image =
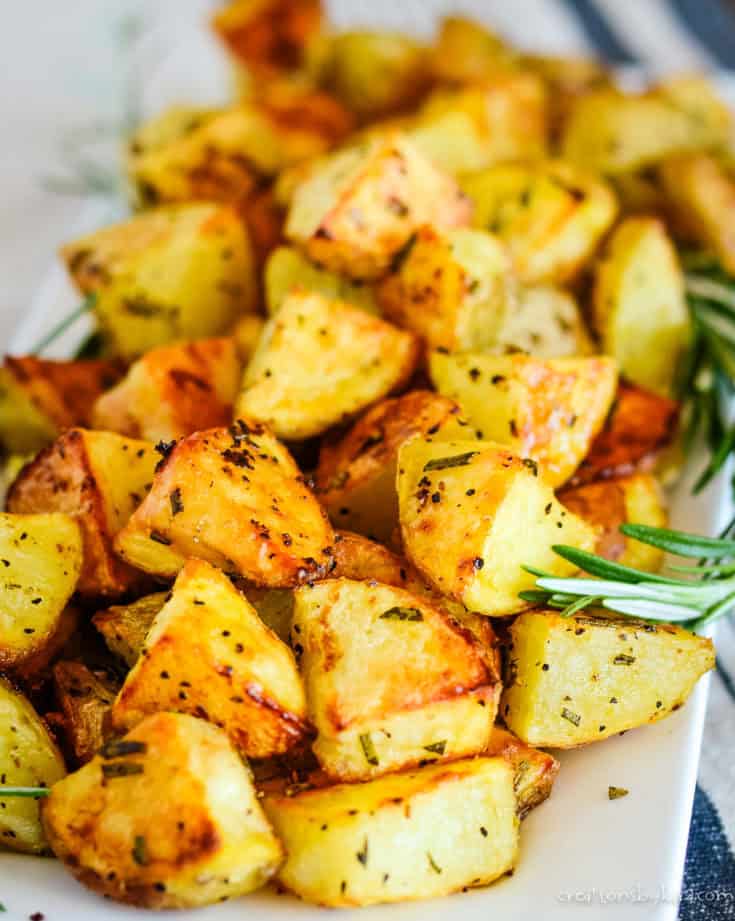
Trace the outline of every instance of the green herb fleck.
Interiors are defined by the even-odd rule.
[[[579,726],[581,721],[581,716],[569,710],[568,708],[564,707],[561,711],[561,716],[576,726]]]
[[[480,452],[475,451],[470,451],[458,455],[436,458],[427,462],[423,468],[423,472],[428,472],[432,471],[464,466],[469,464],[472,458]]]
[[[184,511],[184,505],[181,496],[181,491],[180,487],[176,487],[169,495],[172,517]]]
[[[624,654],[617,654],[613,659],[613,664],[620,665],[628,665],[632,664],[636,661],[636,657],[630,655]]]
[[[134,762],[112,762],[102,764],[102,773],[105,778],[111,779],[144,773],[144,769],[142,764]]]
[[[628,795],[629,790],[625,788],[613,786],[608,786],[608,796],[609,800],[614,800]]]
[[[446,744],[446,740],[441,740],[423,747],[425,751],[441,755],[445,754]]]
[[[438,874],[442,874],[442,869],[435,861],[431,853],[427,851],[427,858],[430,866],[433,871]]]
[[[141,866],[148,866],[149,860],[145,836],[137,835],[134,840],[134,845],[132,851],[132,857],[135,863]]]
[[[359,740],[366,760],[368,764],[375,766],[379,765],[379,759],[372,739],[369,733],[359,735]]]
[[[358,861],[363,867],[367,866],[368,860],[368,840],[367,835],[364,840],[362,848],[356,853],[356,857]]]
[[[395,606],[387,610],[379,616],[379,619],[419,622],[423,621],[423,616],[421,611],[416,608]]]
[[[108,759],[120,757],[131,754],[141,754],[147,752],[147,744],[144,742],[131,740],[117,739],[111,739],[103,745],[100,751],[100,755],[104,758]]]

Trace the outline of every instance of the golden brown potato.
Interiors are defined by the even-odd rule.
[[[154,442],[179,438],[205,428],[227,425],[232,417],[232,409],[237,392],[241,370],[235,342],[231,337],[180,343],[153,349],[132,365],[124,379],[96,401],[93,411],[93,427],[136,438],[141,438]]]
[[[233,329],[232,334],[242,367],[246,365],[255,351],[266,322],[262,316],[255,314],[246,314],[238,320]]]
[[[475,205],[473,225],[497,235],[508,247],[519,277],[526,284],[547,283],[564,284],[574,279],[592,256],[599,241],[612,224],[617,212],[617,203],[611,187],[599,178],[563,161],[547,161],[542,163],[498,165],[462,178],[462,188]]]
[[[679,404],[672,400],[621,381],[613,406],[603,428],[594,440],[588,454],[569,482],[573,485],[578,485],[599,479],[626,475],[639,470],[650,470],[655,464],[657,455],[675,436],[679,412]]]
[[[498,239],[485,232],[463,228],[441,234],[429,226],[419,229],[402,259],[397,261],[377,289],[379,303],[388,319],[416,333],[430,347],[464,351],[473,349],[482,350],[494,345],[505,317],[515,306],[516,288],[511,271],[511,262],[505,247]]]
[[[247,769],[222,731],[203,720],[180,714],[160,713],[147,718],[121,740],[111,740],[97,757],[54,786],[42,809],[43,826],[54,853],[80,882],[107,897],[141,907],[177,908],[201,906],[244,894],[262,885],[275,872],[283,857],[282,848],[263,813]]]
[[[330,569],[333,533],[325,513],[306,485],[292,457],[265,425],[257,421],[240,419],[228,429],[212,429],[196,433],[171,446],[157,470],[150,493],[115,540],[116,551],[131,564],[160,577],[170,578],[176,575],[188,557],[195,556],[265,587],[286,587],[323,575]]]
[[[522,66],[541,77],[546,85],[549,108],[549,118],[552,137],[556,141],[564,126],[575,102],[579,97],[591,92],[611,85],[610,72],[599,59],[579,56],[554,56],[533,54],[522,56]]]
[[[136,663],[144,644],[145,638],[155,617],[164,605],[167,595],[166,591],[147,595],[129,604],[112,606],[96,613],[92,619],[93,624],[102,635],[108,648],[131,668]]]
[[[478,83],[489,76],[515,71],[518,55],[500,37],[473,20],[459,16],[448,16],[442,19],[431,58],[432,70],[438,80],[447,83]]]
[[[401,444],[409,438],[431,435],[456,423],[458,408],[451,400],[428,391],[409,391],[401,397],[383,400],[365,413],[339,440],[326,440],[322,442],[315,478],[317,492],[335,524],[372,537],[384,543],[389,543],[398,524],[398,502],[395,483],[397,454]]]
[[[286,235],[313,261],[353,279],[368,280],[382,276],[419,226],[429,223],[447,229],[468,224],[471,212],[469,203],[453,179],[438,169],[402,135],[390,133],[334,154],[295,189],[286,225]]]
[[[500,712],[511,731],[527,744],[566,749],[598,740],[662,718],[682,706],[699,677],[715,665],[712,641],[670,624],[652,624],[625,618],[583,613],[568,619],[553,611],[534,611],[521,614],[511,625],[508,655],[510,677],[504,691]]]
[[[288,856],[278,875],[279,882],[305,900],[327,906],[345,907],[441,896],[470,887],[486,885],[513,868],[517,855],[518,833],[512,768],[503,758],[480,758],[424,767],[416,771],[393,774],[364,783],[265,796],[263,803],[267,814],[284,843]]]
[[[603,259],[597,264],[593,305],[594,320],[604,352],[615,357],[624,376],[633,383],[663,395],[671,393],[676,372],[691,336],[691,324],[686,301],[683,276],[674,246],[661,222],[653,218],[631,217],[619,224],[609,240]]]
[[[56,702],[61,712],[61,722],[67,748],[78,765],[83,764],[92,759],[110,733],[110,713],[119,685],[114,682],[106,672],[91,670],[80,661],[59,661],[53,667],[53,679]]]
[[[494,720],[500,688],[494,659],[478,644],[471,633],[429,599],[378,582],[331,579],[296,590],[292,635],[306,685],[309,716],[318,733],[313,749],[325,773],[340,780],[364,780],[405,766],[442,758],[455,758],[480,752],[487,744]]]
[[[23,469],[9,491],[7,505],[11,513],[61,512],[76,518],[81,529],[85,557],[76,590],[87,596],[119,596],[131,589],[142,585],[142,576],[117,558],[113,552],[112,541],[141,501],[150,485],[158,457],[151,443],[122,437],[116,434],[75,428],[67,431]]]
[[[551,487],[540,477],[534,463],[495,443],[469,440],[448,442],[414,439],[401,446],[398,461],[398,488],[402,538],[407,557],[438,592],[463,603],[471,611],[494,616],[514,614],[526,606],[517,593],[534,587],[536,578],[522,569],[522,565],[535,566],[556,575],[570,575],[575,568],[552,552],[552,545],[562,543],[590,551],[596,543],[595,530],[567,510],[555,499]]]
[[[299,744],[306,734],[306,705],[303,687],[291,650],[263,624],[253,607],[222,572],[202,560],[189,559],[179,574],[170,597],[152,621],[141,655],[129,673],[112,709],[112,727],[121,731],[134,727],[148,714],[165,710],[186,713],[204,718],[223,728],[242,755],[261,758],[281,754]]]
[[[557,494],[564,506],[597,529],[598,539],[594,551],[597,555],[643,571],[656,572],[662,567],[664,556],[663,551],[625,536],[619,529],[622,524],[629,523],[645,524],[656,527],[667,527],[667,517],[662,490],[654,476],[645,472],[628,476],[589,483],[582,486],[566,488]]]
[[[335,425],[348,419],[404,384],[412,374],[419,356],[418,342],[414,336],[343,302],[329,300],[321,295],[297,290],[288,296],[277,313],[267,324],[257,349],[244,374],[242,390],[236,404],[236,414],[259,419],[271,426],[279,438],[297,440],[320,434]]]
[[[250,245],[243,223],[232,209],[214,204],[198,202],[155,209],[118,224],[107,227],[64,246],[62,254],[70,274],[80,291],[86,295],[95,294],[95,315],[116,353],[128,359],[134,358],[153,347],[178,339],[195,339],[224,334],[240,313],[254,308],[256,294]]]
[[[567,358],[592,354],[595,350],[581,313],[572,294],[560,288],[548,285],[521,286],[512,309],[507,311],[491,351],[501,354],[511,354],[517,352],[527,352],[537,358]]]
[[[605,357],[571,358],[542,360],[526,355],[491,356],[474,353],[446,355],[436,350],[430,357],[430,374],[439,391],[460,404],[464,415],[478,438],[507,445],[516,453],[537,462],[540,475],[554,487],[568,480],[588,452],[595,437],[603,427],[617,390],[617,369],[614,361]]]
[[[0,676],[0,774],[3,786],[50,787],[65,775],[64,761],[45,725],[28,700]],[[0,848],[38,854],[48,850],[39,817],[39,801],[33,798],[0,798]]]
[[[514,770],[514,787],[516,795],[518,816],[522,819],[533,809],[549,797],[552,787],[560,766],[558,761],[551,755],[527,745],[508,731],[497,726],[493,730],[489,743],[482,755],[488,757],[499,756],[506,760]]]
[[[2,577],[3,602],[0,611],[0,669],[29,675],[42,669],[66,641],[76,627],[76,613],[67,606],[77,584],[82,567],[82,536],[78,525],[70,515],[59,514],[17,515],[0,513],[0,557]]]
[[[28,453],[37,451],[51,442],[66,427],[90,424],[93,404],[102,392],[116,383],[122,371],[115,362],[104,360],[76,361],[53,361],[30,356],[15,357],[6,356],[0,372],[0,444],[10,453]]]

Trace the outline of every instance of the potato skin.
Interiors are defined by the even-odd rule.
[[[403,442],[417,436],[428,436],[456,423],[459,407],[451,400],[429,391],[415,390],[396,398],[385,399],[365,412],[355,424],[338,440],[325,439],[322,443],[315,479],[317,493],[336,525],[364,534],[384,543],[390,543],[398,523],[398,504],[395,483],[398,449]]]
[[[221,730],[203,721],[183,714],[160,713],[143,720],[133,731],[55,786],[42,807],[43,826],[54,853],[83,885],[117,901],[148,908],[178,908],[201,906],[249,892],[263,884],[280,863],[284,854],[259,805],[248,771]]]
[[[234,338],[219,338],[176,344],[153,349],[134,363],[120,383],[97,399],[92,412],[94,428],[112,431],[130,437],[153,441],[177,439],[195,431],[228,424],[232,417],[232,409],[239,384],[240,363]]]
[[[551,755],[527,745],[510,732],[496,725],[493,730],[489,743],[482,755],[488,757],[499,756],[505,759],[514,769],[514,787],[516,794],[519,819],[525,818],[528,813],[548,798],[560,766],[559,762]]]
[[[60,709],[60,718],[54,722],[62,729],[66,743],[65,750],[73,756],[73,762],[80,766],[92,759],[111,732],[110,713],[119,684],[114,682],[107,673],[99,671],[93,672],[80,661],[63,660],[56,663],[53,668],[53,681],[56,704]]]
[[[586,613],[568,619],[553,611],[532,611],[521,614],[510,627],[510,644],[507,651],[509,676],[501,703],[501,714],[510,730],[529,745],[569,748],[593,742],[664,717],[681,707],[699,678],[715,665],[712,641],[670,624],[653,624]]]
[[[518,835],[512,768],[501,758],[480,758],[430,766],[414,771],[388,775],[363,784],[341,785],[286,795],[265,795],[264,807],[289,854],[278,875],[279,882],[305,900],[326,906],[345,907],[440,896],[469,887],[486,885],[513,868],[517,855]]]
[[[112,710],[112,724],[118,731],[132,728],[146,715],[163,710],[187,713],[204,718],[224,728],[236,748],[245,756],[261,758],[281,754],[299,744],[307,733],[305,693],[291,651],[261,621],[253,607],[222,572],[202,560],[189,559],[176,579],[171,596],[154,618],[140,656],[127,677]]]
[[[115,540],[116,551],[131,564],[157,576],[168,578],[177,575],[187,557],[195,556],[235,573],[258,585],[268,587],[289,587],[325,574],[331,566],[333,535],[327,516],[307,486],[293,458],[265,425],[252,419],[240,419],[228,429],[218,428],[195,433],[173,445],[158,467],[151,490]]]
[[[13,513],[61,512],[76,518],[81,529],[84,551],[84,559],[77,589],[84,596],[119,597],[131,589],[144,587],[144,577],[116,557],[112,548],[112,540],[141,500],[152,479],[157,456],[151,443],[125,438],[116,434],[75,428],[67,431],[23,469],[8,492],[7,507]]]
[[[120,657],[131,669],[137,660],[143,647],[145,638],[156,615],[164,605],[168,592],[159,592],[144,596],[129,604],[111,606],[96,613],[91,622],[102,635],[110,651]]]

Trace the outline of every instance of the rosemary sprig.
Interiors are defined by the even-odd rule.
[[[699,561],[697,565],[668,567],[673,571],[685,574],[689,578],[673,577],[640,571],[566,545],[553,546],[554,552],[577,567],[589,577],[559,578],[531,567],[523,568],[536,576],[536,588],[519,594],[523,600],[561,610],[562,616],[571,616],[586,608],[599,607],[627,616],[654,622],[676,623],[694,632],[735,610],[735,541],[729,537],[733,525],[728,525],[720,538],[710,538],[686,532],[637,524],[623,524],[619,530],[626,536],[678,556]]]
[[[38,355],[67,331],[71,328],[78,319],[85,314],[93,310],[96,303],[96,294],[91,293],[70,313],[65,316],[50,332],[43,337],[31,351],[33,355]]]
[[[0,786],[0,800],[7,798],[36,798],[48,796],[50,792],[49,788],[41,787],[24,787]]]

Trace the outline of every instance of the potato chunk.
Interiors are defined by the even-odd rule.
[[[231,337],[170,345],[152,349],[132,365],[123,381],[96,401],[93,412],[93,427],[114,431],[126,436],[153,441],[177,439],[198,430],[228,424],[232,417],[232,408],[238,387],[241,370],[235,342]]]
[[[416,439],[403,444],[398,457],[398,492],[403,545],[409,559],[439,592],[463,603],[468,610],[494,616],[514,614],[526,606],[517,593],[535,586],[535,577],[524,571],[522,565],[536,566],[556,575],[569,575],[575,569],[553,552],[552,545],[562,543],[591,551],[597,538],[593,529],[555,500],[551,487],[538,475],[535,464],[494,443],[468,440],[441,442]]]
[[[571,511],[595,527],[599,534],[594,552],[603,557],[643,571],[656,572],[661,568],[664,558],[663,551],[625,536],[619,530],[620,526],[628,522],[663,527],[667,526],[667,518],[662,491],[656,479],[646,472],[633,475],[590,483],[582,486],[567,488],[558,493],[559,500]]]
[[[573,280],[587,263],[601,239],[616,217],[617,205],[614,193],[604,181],[563,161],[549,161],[538,164],[502,164],[466,176],[462,182],[463,189],[475,205],[473,225],[498,236],[508,246],[516,271],[525,284],[545,283],[564,284]]]
[[[93,672],[79,661],[59,661],[53,667],[53,679],[56,702],[61,711],[57,723],[61,726],[66,742],[65,747],[77,764],[83,764],[92,759],[111,732],[110,713],[120,682],[114,682],[106,672]]]
[[[112,710],[112,724],[118,731],[134,727],[145,715],[163,710],[187,713],[208,719],[224,729],[240,753],[256,758],[280,754],[295,746],[304,737],[306,705],[302,683],[291,651],[261,621],[254,608],[223,573],[202,560],[189,559],[176,579],[170,598],[155,617],[145,639],[143,651],[127,677]]]
[[[176,575],[190,555],[203,559],[262,586],[287,587],[325,574],[330,568],[333,533],[325,513],[307,486],[290,454],[261,422],[240,419],[229,429],[211,429],[191,435],[171,447],[163,463],[159,464],[150,492],[115,541],[116,550],[127,561],[146,572],[169,579]]]
[[[514,308],[508,311],[499,330],[491,351],[500,354],[527,352],[537,358],[568,358],[592,354],[595,350],[579,308],[573,295],[564,289],[548,285],[536,285],[520,287]]]
[[[480,752],[487,743],[493,724],[500,688],[494,662],[465,628],[429,599],[380,583],[333,579],[296,590],[292,634],[306,684],[309,716],[318,733],[313,749],[327,775],[342,780],[361,780],[431,759],[459,757]]]
[[[617,371],[614,360],[602,357],[574,358],[541,360],[527,355],[492,356],[473,353],[449,355],[436,351],[430,357],[430,375],[441,393],[458,402],[477,437],[508,445],[512,450],[537,462],[540,474],[553,486],[561,485],[570,477],[589,450],[594,438],[602,428],[615,395],[617,384]]]
[[[90,423],[93,404],[99,395],[119,379],[120,369],[115,362],[105,360],[81,361],[54,361],[28,356],[16,357],[6,356],[0,372],[0,443],[8,452],[29,453],[37,451],[49,444],[64,428]]]
[[[510,627],[509,674],[501,705],[502,716],[511,731],[528,744],[565,749],[586,744],[662,718],[680,708],[701,676],[715,665],[712,641],[672,625],[637,622],[630,619],[582,614],[567,619],[552,611],[534,611],[521,614]]]
[[[142,583],[142,577],[113,554],[112,541],[140,502],[151,484],[158,457],[151,443],[122,437],[116,434],[75,428],[67,431],[23,469],[9,491],[7,506],[12,513],[61,512],[75,517],[81,528],[84,550],[84,559],[77,589],[84,595],[119,596]]]
[[[286,225],[286,236],[302,248],[309,258],[331,270],[354,279],[374,279],[384,274],[397,254],[420,225],[433,224],[440,228],[464,227],[469,221],[471,211],[469,203],[452,178],[438,169],[405,138],[396,133],[378,137],[362,146],[348,148],[334,155],[295,189]]]
[[[136,906],[155,908],[196,907],[244,894],[259,887],[274,873],[283,858],[283,850],[262,811],[248,771],[222,731],[200,719],[180,714],[160,713],[147,718],[123,739],[111,741],[93,760],[54,786],[42,809],[43,826],[54,853],[80,882],[107,897]]]
[[[663,224],[656,219],[631,217],[622,222],[610,238],[605,255],[597,267],[594,295],[594,318],[601,340],[603,351],[617,359],[622,374],[633,383],[666,396],[672,388],[677,368],[690,340],[690,320],[685,296],[683,276],[674,247]]]
[[[457,16],[447,16],[442,19],[432,56],[432,69],[436,77],[443,83],[476,84],[491,75],[513,71],[518,63],[518,54],[498,36],[473,19]]]
[[[3,785],[13,786],[50,787],[65,775],[64,761],[45,725],[27,699],[0,676],[0,773]],[[32,798],[10,798],[3,800],[0,796],[0,847],[27,853],[41,853],[47,850],[46,839],[40,823],[38,801]]]
[[[244,374],[243,388],[236,406],[237,414],[256,418],[268,423],[279,437],[297,440],[320,434],[382,398],[408,380],[418,360],[418,343],[414,336],[345,303],[328,300],[319,294],[296,291],[288,297],[266,326],[259,345]]]
[[[74,629],[76,617],[67,612],[66,607],[76,587],[82,567],[82,538],[78,524],[71,516],[57,513],[32,515],[0,514],[0,553],[3,601],[0,611],[0,670],[34,671],[45,665]]]
[[[514,771],[514,787],[516,794],[518,816],[522,819],[533,809],[549,797],[552,787],[560,766],[558,761],[551,755],[527,745],[508,731],[496,726],[493,730],[489,743],[483,755],[488,757],[501,756],[510,764]]]
[[[448,399],[430,391],[409,391],[401,397],[384,400],[369,410],[337,441],[323,441],[315,477],[317,492],[336,524],[386,543],[390,542],[398,525],[398,501],[395,483],[398,449],[403,442],[416,436],[428,436],[457,423],[458,406]]]
[[[65,246],[61,252],[71,275],[81,293],[95,295],[95,314],[116,352],[131,360],[151,348],[182,338],[194,339],[223,334],[241,312],[253,309],[256,295],[250,246],[243,224],[232,209],[207,203],[195,203],[159,208],[134,217],[123,223],[107,227]]]
[[[517,858],[518,836],[512,768],[501,758],[481,758],[430,766],[412,772],[393,774],[363,784],[335,786],[288,795],[265,796],[264,808],[289,853],[277,879],[303,899],[327,906],[351,906],[443,896],[466,887],[486,885],[512,869]]]
[[[164,605],[167,592],[158,592],[143,597],[129,604],[112,606],[96,613],[91,621],[103,637],[108,648],[131,668],[137,660],[143,647],[146,636],[155,617]]]
[[[381,283],[378,290],[378,298],[387,318],[415,332],[430,346],[454,350],[484,349],[493,344],[506,314],[514,306],[516,293],[507,252],[498,239],[484,232],[461,228],[441,234],[431,227],[423,227],[418,232],[403,258],[395,264],[391,272]]]

